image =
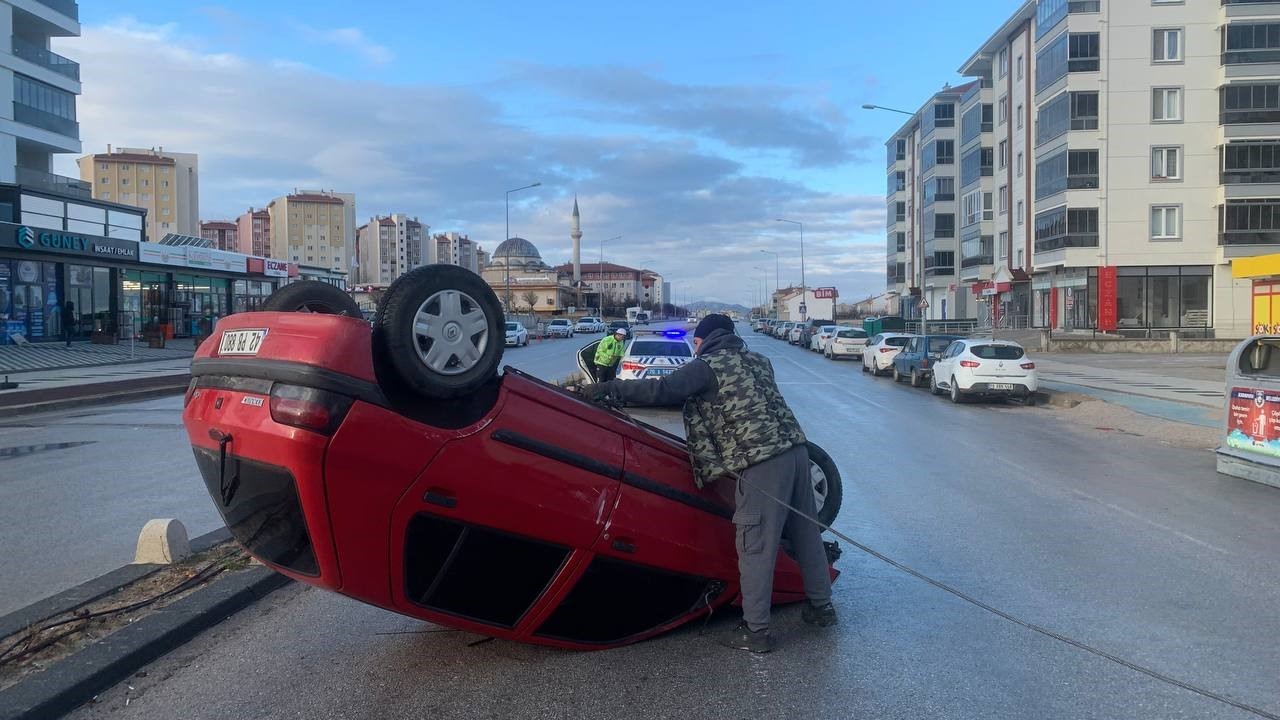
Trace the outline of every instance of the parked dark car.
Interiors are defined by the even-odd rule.
[[[831,326],[836,324],[832,320],[826,319],[809,319],[800,324],[800,335],[796,344],[803,348],[809,348],[812,335],[820,330],[822,326]]]
[[[893,358],[893,378],[895,382],[909,380],[912,387],[923,387],[927,385],[934,363],[953,341],[964,338],[956,335],[930,335],[910,338],[908,344]]]

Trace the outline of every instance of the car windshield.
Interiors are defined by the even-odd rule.
[[[834,331],[835,327],[833,326],[821,326],[821,333],[830,333]]]
[[[569,321],[561,319],[551,320],[551,325],[560,326],[568,325]]]
[[[515,331],[519,329],[519,324],[515,322],[506,322],[506,331]]]
[[[954,340],[954,338],[938,337],[932,337],[928,339],[928,353],[942,353]]]
[[[909,337],[891,337],[884,340],[885,345],[900,347],[905,347],[910,342],[911,338]]]
[[[865,330],[855,329],[845,329],[837,332],[837,337],[842,338],[850,338],[863,339],[867,337],[867,334]]]
[[[972,355],[984,359],[1013,360],[1022,358],[1025,353],[1021,347],[1012,345],[974,345],[969,348]]]
[[[661,340],[638,340],[632,343],[628,354],[632,356],[659,356],[692,357],[693,353],[690,347],[684,342]]]

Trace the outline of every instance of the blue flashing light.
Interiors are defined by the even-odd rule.
[[[683,338],[686,334],[685,330],[674,329],[671,330],[667,330],[663,332],[663,335],[667,337],[678,338]]]

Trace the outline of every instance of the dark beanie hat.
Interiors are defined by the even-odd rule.
[[[705,339],[713,330],[722,329],[732,332],[734,331],[734,325],[731,319],[727,316],[723,314],[709,314],[702,319],[697,325],[693,337]]]

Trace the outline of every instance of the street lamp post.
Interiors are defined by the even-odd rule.
[[[774,292],[776,293],[780,290],[779,271],[779,253],[773,251],[761,250],[759,251],[763,253],[773,255],[775,259],[775,279]],[[774,315],[775,319],[777,319],[778,315],[776,308],[772,308],[775,310]],[[770,299],[770,306],[773,307],[772,297]],[[767,274],[766,276],[766,287],[767,285]]]
[[[807,319],[807,288],[805,280],[804,230],[804,226],[803,222],[780,218],[775,221],[798,225],[800,229],[801,272],[801,307],[805,309],[801,314],[801,320]]]
[[[923,237],[919,236],[916,243],[920,248],[920,256],[918,262],[918,266],[920,274],[920,280],[919,284],[921,295],[921,301],[924,302],[924,255],[925,257]],[[862,108],[868,110],[883,110],[915,117],[916,113],[898,109],[867,103],[862,105]],[[926,326],[927,306],[924,308],[920,308],[920,335],[926,334]],[[914,272],[912,282],[915,281]]]
[[[767,269],[759,266],[753,266],[753,268],[762,272],[761,280],[763,283],[763,289],[761,306],[767,308],[768,310],[769,298],[767,276]]]
[[[863,104],[861,108],[869,110],[883,110],[913,116],[915,115],[915,113],[903,110],[883,106],[872,104]]]
[[[540,186],[541,182],[534,182],[536,183],[505,191],[505,209],[506,225],[504,242],[510,241],[509,216],[509,197],[511,193]],[[510,246],[508,246],[506,257],[504,264],[505,268],[506,311],[511,312],[512,303],[510,281]]]

